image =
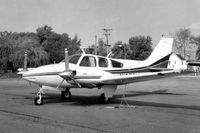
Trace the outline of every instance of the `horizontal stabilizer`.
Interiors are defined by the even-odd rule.
[[[196,61],[191,61],[193,62],[187,62],[188,65],[193,66],[200,66],[200,62]]]

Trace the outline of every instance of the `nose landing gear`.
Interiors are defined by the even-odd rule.
[[[43,88],[40,88],[37,94],[37,97],[34,98],[34,101],[35,105],[43,105],[43,99],[42,95],[45,94],[42,89]]]

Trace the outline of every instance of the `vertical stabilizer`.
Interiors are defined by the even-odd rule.
[[[166,38],[162,37],[160,41],[156,47],[154,49],[150,56],[145,60],[145,64],[149,66],[150,65],[151,65],[156,62],[167,56],[172,53],[173,38]]]

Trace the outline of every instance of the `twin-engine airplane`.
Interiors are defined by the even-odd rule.
[[[169,58],[172,52],[173,38],[164,38],[163,36],[159,43],[153,51],[151,55],[146,60],[142,61],[127,60],[110,58],[96,55],[88,54],[78,54],[68,57],[68,52],[65,48],[65,60],[57,64],[54,64],[42,66],[26,71],[21,71],[22,77],[26,80],[33,83],[38,84],[40,88],[34,101],[36,105],[43,105],[43,98],[44,90],[61,90],[61,98],[66,99],[70,99],[71,95],[70,88],[97,88],[102,89],[102,93],[100,99],[105,103],[109,103],[116,90],[118,85],[128,84],[130,83],[143,81],[150,80],[157,78],[162,78],[166,75],[170,74],[175,73],[172,69],[167,69]]]

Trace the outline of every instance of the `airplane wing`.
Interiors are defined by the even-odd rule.
[[[130,73],[120,75],[116,75],[112,74],[114,76],[102,76],[102,84],[106,84],[119,85],[131,83],[135,82],[139,82],[143,81],[156,79],[159,78],[163,78],[167,76],[173,75],[177,74],[172,70],[170,71],[166,71],[154,72],[138,73],[132,73],[128,74]]]
[[[196,61],[191,61],[186,63],[189,65],[192,66],[200,66],[200,62]]]

